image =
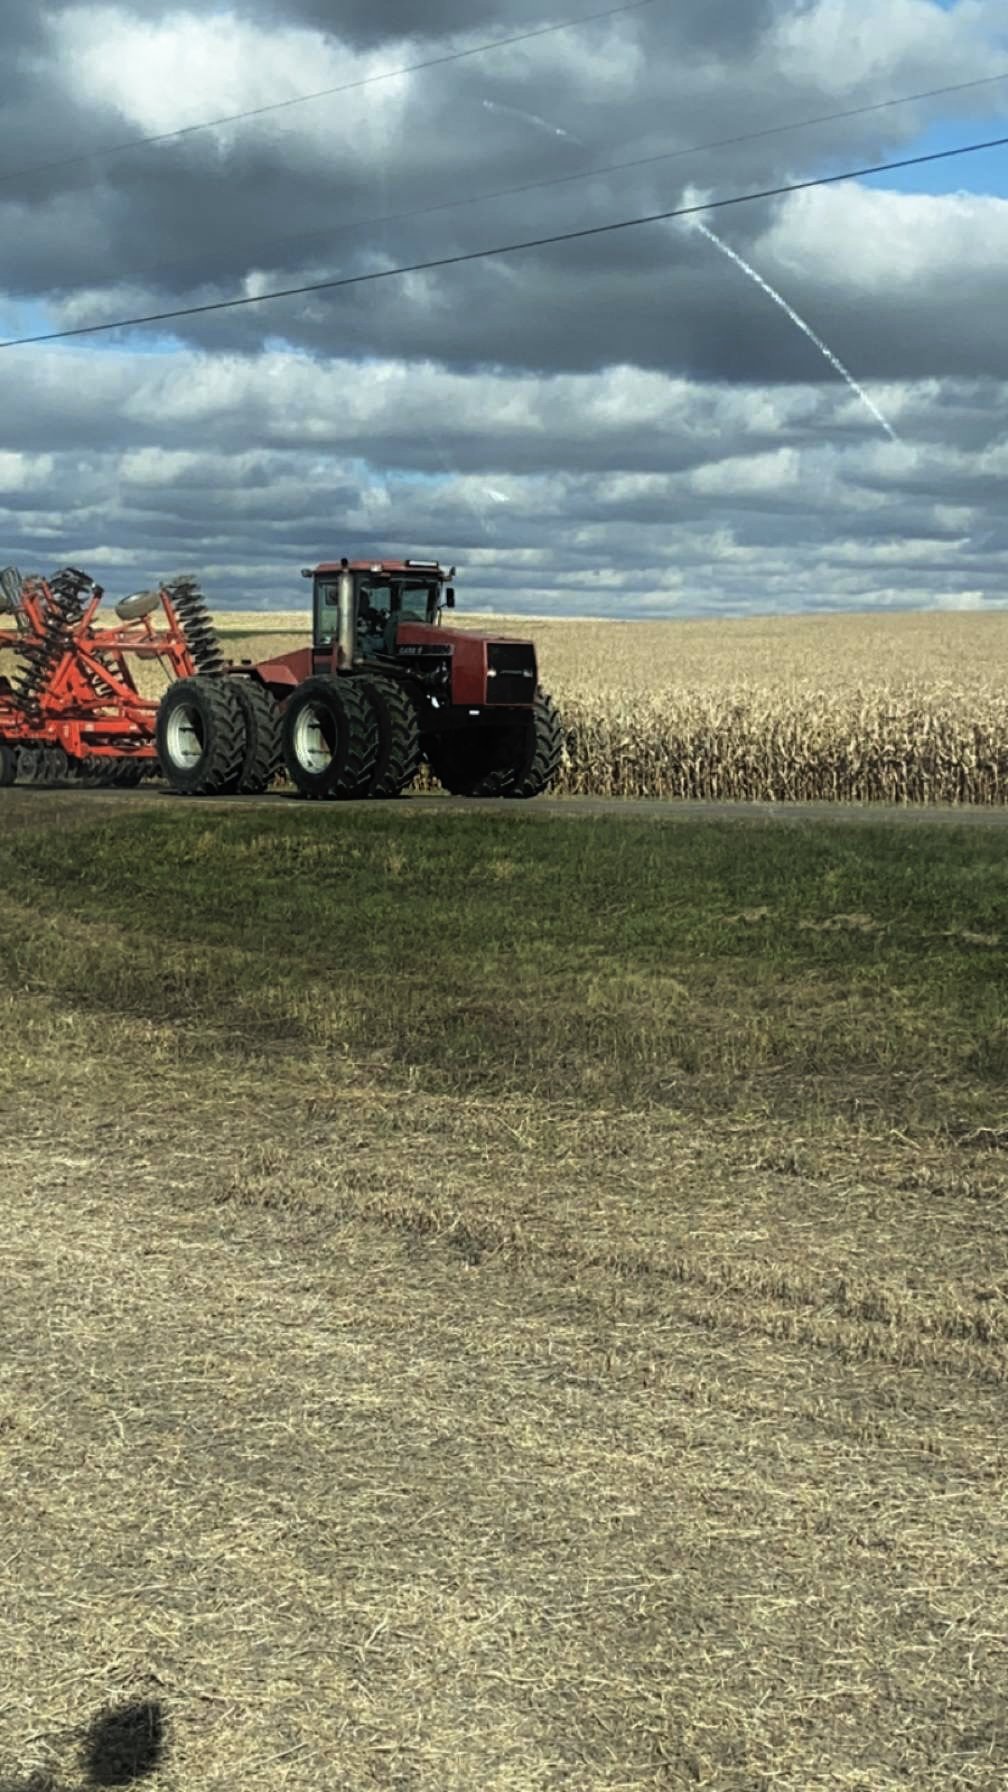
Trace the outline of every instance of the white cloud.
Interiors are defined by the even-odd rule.
[[[972,452],[937,441],[910,451],[829,428],[846,403],[842,388],[753,394],[653,376],[637,384],[623,369],[538,382],[501,375],[465,376],[432,366],[317,364],[306,357],[279,352],[256,359],[195,355],[90,354],[81,348],[60,355],[60,380],[37,378],[51,364],[42,351],[8,363],[7,419],[26,418],[40,438],[62,442],[58,452],[10,452],[0,460],[4,556],[26,566],[76,561],[117,587],[187,566],[214,583],[213,601],[297,604],[296,569],[312,556],[345,551],[438,552],[460,565],[460,594],[468,606],[583,613],[586,601],[625,614],[788,607],[929,603],[932,592],[1008,592],[1008,538],[1001,515],[1006,443],[1001,422],[1008,390],[944,387],[944,433],[973,435]],[[904,392],[908,416],[927,415],[934,389]],[[635,389],[646,411],[639,427],[626,399]],[[761,425],[745,430],[747,401]]]
[[[801,457],[795,449],[781,449],[774,452],[711,462],[690,474],[690,483],[693,490],[706,495],[739,495],[750,493],[780,494],[797,486],[800,478]]]
[[[865,332],[871,332],[873,309],[880,299],[889,307],[918,292],[924,282],[936,305],[954,307],[962,329],[969,329],[969,298],[975,283],[996,283],[1004,295],[1004,269],[1008,256],[1008,199],[968,193],[935,195],[905,193],[850,184],[791,194],[759,244],[759,253],[776,273],[801,277],[831,291],[854,293],[865,307]]]
[[[119,476],[124,485],[142,488],[162,489],[183,480],[197,469],[206,466],[205,459],[194,452],[181,450],[169,451],[153,446],[122,454],[119,466]]]
[[[934,594],[927,607],[944,611],[957,611],[972,612],[991,607],[1008,607],[1008,596],[1002,596],[999,602],[992,603],[984,590],[968,590],[956,592],[939,591]]]
[[[52,476],[55,464],[53,456],[47,454],[31,455],[13,451],[2,451],[0,455],[0,500],[6,495],[37,490]]]
[[[193,123],[274,104],[328,88],[363,81],[389,70],[388,50],[358,54],[345,44],[329,42],[319,31],[291,27],[268,29],[233,12],[207,14],[179,9],[154,19],[138,18],[123,6],[72,6],[56,15],[53,27],[57,49],[67,69],[67,83],[102,105],[111,105],[142,133],[173,132]],[[348,139],[355,112],[355,95],[320,101],[277,114],[285,133],[300,133],[329,145]],[[409,89],[408,76],[383,80],[377,90],[386,113],[392,114]]]
[[[888,0],[882,9],[863,0],[818,0],[817,4],[785,9],[774,32],[768,38],[765,53],[774,62],[779,78],[790,85],[814,81],[821,91],[840,94],[866,91],[874,83],[880,98],[889,97],[883,88],[895,69],[901,70],[902,87],[909,92],[916,86],[915,71],[942,68],[948,83],[990,70],[979,66],[987,51],[988,30],[974,9],[962,6],[949,10],[929,0]]]

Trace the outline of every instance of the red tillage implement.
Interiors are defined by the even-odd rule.
[[[205,609],[193,583],[187,580],[127,598],[116,607],[116,625],[102,625],[99,615],[103,592],[86,574],[67,567],[48,581],[38,576],[23,579],[11,568],[0,574],[0,625],[0,649],[12,652],[15,667],[9,677],[0,676],[0,783],[48,783],[73,778],[96,783],[133,784],[158,770],[154,735],[160,692],[148,697],[139,690],[135,674],[141,662],[159,662],[166,682],[188,677],[223,664],[214,640],[209,654],[201,651],[208,628]]]

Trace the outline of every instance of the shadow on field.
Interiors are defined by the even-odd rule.
[[[164,1717],[160,1701],[136,1701],[100,1715],[92,1723],[85,1746],[82,1762],[88,1785],[95,1787],[113,1787],[128,1786],[154,1773],[162,1757],[164,1745]]]
[[[165,1719],[160,1701],[132,1701],[124,1705],[98,1714],[89,1727],[80,1756],[81,1790],[132,1786],[155,1774],[163,1756],[165,1739]],[[0,1781],[0,1792],[61,1792],[60,1782],[45,1770],[33,1773],[24,1779]]]

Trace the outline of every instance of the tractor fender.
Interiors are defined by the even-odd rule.
[[[278,703],[285,704],[295,689],[312,675],[312,656],[310,647],[296,650],[277,658],[234,669],[245,673],[255,679],[267,689]]]

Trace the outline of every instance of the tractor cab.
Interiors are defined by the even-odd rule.
[[[415,624],[428,627],[440,624],[442,608],[454,608],[455,593],[447,581],[454,575],[454,567],[446,571],[436,561],[343,561],[302,569],[302,576],[313,580],[313,645],[316,655],[334,656],[339,669],[348,669],[361,661],[398,658],[401,624]]]

